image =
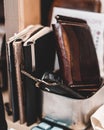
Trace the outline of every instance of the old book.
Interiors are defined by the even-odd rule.
[[[7,69],[8,79],[8,85],[9,97],[9,101],[12,112],[13,120],[14,122],[18,120],[19,118],[19,109],[18,102],[17,89],[16,78],[15,69],[14,69],[15,67],[13,54],[13,50],[12,45],[14,40],[24,34],[28,32],[29,29],[33,28],[33,26],[29,26],[29,27],[22,31],[18,34],[10,38],[8,42],[7,43],[6,50],[7,48],[7,67],[8,71]]]
[[[34,30],[35,31],[42,27],[41,25],[35,25],[37,26],[31,25],[29,26],[22,31],[17,34],[9,39],[9,40],[7,44],[7,54],[8,70],[8,83],[9,93],[10,101],[10,105],[12,109],[13,117],[13,121],[17,121],[19,118],[23,121],[20,122],[25,122],[21,119],[23,118],[21,117],[23,113],[21,115],[19,114],[19,110],[21,107],[19,109],[19,104],[18,104],[20,100],[18,100],[18,90],[19,90],[21,94],[22,89],[21,91],[22,87],[20,90],[18,87],[16,76],[17,70],[16,72],[15,64],[15,60],[13,48],[13,44],[16,39],[23,39],[24,41],[26,40],[34,34]],[[18,63],[17,61],[17,66],[19,66]],[[19,45],[18,48],[19,46],[21,50],[21,48]],[[21,97],[22,99],[22,94]],[[20,56],[19,58],[21,58]],[[20,115],[20,117],[18,116]]]
[[[53,32],[50,28],[51,27],[44,27],[44,28],[39,31],[39,32],[34,35],[24,43],[23,47],[24,61],[24,67],[25,71],[26,71],[36,77],[41,78],[41,77],[45,71],[52,71],[54,69],[54,65],[55,49],[55,44],[54,46],[55,41],[54,37]],[[41,93],[39,89],[35,87],[34,81],[33,81],[27,77],[26,76],[24,80],[25,84],[25,89],[27,97],[26,104],[27,108],[26,106],[27,125],[30,125],[36,121],[35,115],[36,117],[36,110],[37,112],[37,116],[40,117],[41,111],[41,98],[38,97],[41,96]],[[34,103],[38,102],[37,103],[37,104]]]
[[[4,1],[2,0],[0,0],[0,23],[3,23],[3,25],[5,21],[4,12]]]
[[[0,32],[0,86],[2,90],[6,90],[7,88],[7,68],[6,55],[6,43],[5,34],[2,32]]]
[[[3,97],[2,96],[2,92],[0,88],[0,116],[3,118],[0,118],[0,129],[3,130],[7,130],[7,123],[5,115],[4,106]]]
[[[13,120],[14,122],[18,120],[19,119],[19,115],[18,100],[16,83],[15,72],[14,67],[15,69],[14,63],[14,59],[12,55],[13,55],[12,45],[13,41],[12,42],[8,42],[7,45],[7,49],[6,47],[7,51],[7,66],[8,80],[8,84],[9,98],[10,107],[12,111]]]
[[[6,50],[7,48],[7,67],[8,81],[8,85],[9,97],[9,101],[12,112],[13,120],[14,122],[18,120],[19,120],[19,110],[18,101],[17,88],[16,77],[15,66],[14,62],[13,49],[12,45],[14,40],[21,36],[25,36],[23,35],[25,34],[35,26],[31,25],[29,26],[25,29],[19,33],[10,38],[8,42],[7,43]]]
[[[22,52],[22,41],[23,40],[19,39],[13,42],[14,61],[16,74],[15,79],[16,77],[17,89],[18,94],[17,92],[18,99],[19,113],[20,122],[22,125],[25,121],[25,106],[24,102],[25,104],[24,99],[25,98],[24,95],[25,97],[23,90],[23,84],[21,74],[21,68],[23,63]]]
[[[21,124],[25,122],[25,98],[26,98],[25,96],[23,84],[21,74],[21,70],[23,66],[23,55],[22,46],[23,42],[24,42],[33,35],[43,28],[43,26],[39,25],[35,25],[34,28],[29,31],[23,36],[19,37],[13,42],[13,46],[14,60],[15,65],[16,77],[17,86],[18,96],[19,110],[19,114],[20,122]]]

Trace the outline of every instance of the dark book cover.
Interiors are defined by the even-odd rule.
[[[13,120],[14,122],[18,120],[19,120],[19,110],[18,101],[17,88],[16,75],[15,66],[14,59],[13,44],[13,40],[12,42],[8,42],[7,45],[7,61],[8,75],[8,88],[9,92],[10,104],[12,111]]]
[[[55,40],[53,34],[53,32],[50,32],[40,37],[32,43],[26,46],[23,46],[24,58],[24,68],[27,72],[32,74],[34,76],[41,78],[44,72],[48,71],[52,71],[54,68],[55,49]],[[27,77],[24,76],[24,83],[26,95],[26,117],[27,125],[30,125],[37,121],[37,117],[38,119],[41,115],[41,92],[37,87],[36,89],[35,85],[34,81],[33,81]],[[36,70],[32,71],[33,70],[32,61],[32,53],[35,53],[33,55],[34,55],[35,69]],[[34,51],[35,52],[32,52],[32,48]],[[34,46],[34,49],[33,48]]]
[[[7,90],[8,87],[6,86],[8,85],[7,82],[8,82],[7,75],[7,67],[6,54],[6,43],[5,34],[4,33],[0,33],[0,87],[1,87],[3,91]]]
[[[24,97],[22,89],[23,89],[23,85],[21,80],[22,80],[21,74],[20,69],[21,71],[21,66],[23,61],[22,60],[22,48],[21,46],[23,41],[27,40],[29,38],[35,33],[41,29],[42,27],[41,25],[37,25],[35,26],[31,25],[29,26],[22,31],[16,35],[10,38],[7,44],[7,63],[8,67],[7,65],[8,71],[8,85],[10,101],[10,105],[12,110],[13,118],[13,120],[14,122],[20,119],[20,123],[24,123],[25,119],[25,115],[23,114],[25,114],[24,110],[23,110],[25,106],[24,107],[24,103],[23,99]],[[22,42],[17,42],[20,40]],[[21,86],[22,88],[20,88]],[[22,110],[22,114],[21,112]]]

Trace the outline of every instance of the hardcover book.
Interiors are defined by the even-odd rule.
[[[55,49],[55,41],[53,31],[49,28],[51,27],[45,27],[42,29],[34,35],[23,44],[24,64],[24,70],[39,78],[43,75],[44,72],[48,71],[52,71],[54,68]],[[24,83],[26,95],[27,100],[26,101],[26,107],[27,125],[30,125],[36,121],[35,119],[36,112],[34,111],[37,111],[37,116],[40,117],[41,113],[41,97],[41,93],[39,89],[35,87],[34,81],[33,81],[27,77],[24,78]],[[38,103],[35,105],[33,105],[35,101],[36,102]],[[36,95],[38,95],[37,97],[36,99]]]
[[[7,44],[7,56],[8,68],[7,66],[8,70],[8,85],[10,100],[10,105],[12,110],[13,116],[13,120],[14,122],[18,120],[19,119],[20,119],[20,123],[26,122],[25,121],[25,115],[23,111],[24,111],[24,106],[23,97],[24,99],[23,94],[24,96],[23,91],[23,89],[22,91],[23,87],[21,83],[20,84],[21,80],[21,77],[18,77],[21,75],[20,72],[21,65],[22,59],[24,57],[20,56],[22,54],[21,49],[21,44],[35,33],[35,31],[43,27],[41,25],[37,25],[35,26],[31,25],[29,26],[19,33],[14,36],[10,38]],[[18,43],[18,38],[21,41],[19,42]],[[16,53],[19,51],[20,51],[20,53]],[[22,114],[21,112],[22,110]]]

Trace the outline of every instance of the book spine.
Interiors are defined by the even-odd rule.
[[[21,74],[21,70],[22,60],[22,41],[21,40],[17,40],[13,42],[13,47],[14,55],[14,59],[16,72],[16,76],[17,86],[18,96],[19,110],[20,123],[23,124],[25,121],[25,114],[24,101],[23,86]]]
[[[14,59],[13,61],[14,57],[13,51],[12,48],[13,50],[12,46],[12,42],[8,42],[6,47],[7,51],[6,49],[7,53],[7,68],[8,80],[8,84],[9,96],[9,100],[10,106],[12,110],[13,120],[14,122],[18,120],[19,118],[19,109],[18,105],[17,92],[17,86],[16,88],[17,84],[16,83],[15,70],[14,61],[13,63]]]
[[[27,77],[23,76],[24,88],[24,89],[26,96],[25,106],[26,116],[26,122],[27,124],[25,125],[29,126],[36,122],[37,120],[37,113],[38,115],[37,110],[37,105],[38,101],[37,96],[37,88],[35,88],[35,85],[32,80]],[[31,52],[32,54],[31,50],[31,46],[23,46],[23,51],[24,63],[24,67],[25,71],[30,72],[28,73],[33,73],[32,70],[32,57]]]

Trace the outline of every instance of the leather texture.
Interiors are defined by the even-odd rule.
[[[77,85],[77,87],[81,85],[86,86],[87,84],[98,87],[98,85],[100,82],[100,75],[97,57],[95,49],[89,27],[85,21],[83,23],[83,19],[80,23],[80,20],[75,19],[75,23],[74,21],[73,23],[74,17],[71,21],[70,18],[65,17],[65,19],[62,17],[58,15],[58,19],[56,24],[52,26],[55,32],[57,41],[57,50],[59,59],[59,63],[62,74],[64,80],[67,85],[71,85],[74,87],[76,87],[72,85]],[[60,17],[60,21],[59,18],[59,17]],[[76,22],[77,21],[79,22]]]

